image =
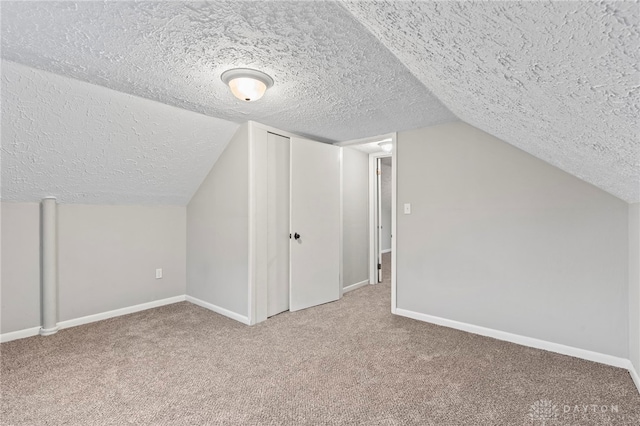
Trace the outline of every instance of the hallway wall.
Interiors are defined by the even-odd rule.
[[[369,254],[369,193],[368,184],[369,162],[368,154],[351,148],[343,148],[343,263],[343,288],[370,279],[368,270],[369,264],[368,258]]]

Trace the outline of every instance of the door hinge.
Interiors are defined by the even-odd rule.
[[[382,268],[382,266],[379,262],[378,264],[378,270],[381,270]]]

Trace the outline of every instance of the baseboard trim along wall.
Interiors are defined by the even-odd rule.
[[[181,295],[172,297],[118,309],[96,314],[59,322],[58,325],[61,329],[68,328],[90,323],[124,315],[154,308],[183,301],[185,301],[185,295]]]
[[[186,297],[186,301],[207,309],[232,319],[240,322],[246,325],[250,325],[249,318],[226,309],[187,295]]]
[[[630,360],[605,354],[577,348],[555,343],[537,339],[492,329],[447,319],[398,308],[395,313],[398,315],[434,324],[452,328],[476,334],[526,346],[549,351],[578,358],[600,363],[629,370],[631,366]]]
[[[640,377],[638,373],[635,369],[632,363],[629,360],[629,365],[628,370],[630,374],[632,379],[634,382],[639,393],[640,393]]]
[[[167,298],[145,303],[91,315],[69,320],[58,322],[59,329],[63,329],[77,326],[133,313],[158,307],[179,302],[186,300],[185,294],[173,297]],[[9,341],[38,335],[41,327],[35,327],[8,333],[0,334],[0,342],[4,343]]]
[[[344,293],[355,290],[359,288],[369,284],[369,280],[368,279],[354,284],[352,284],[343,288],[343,293]]]
[[[39,325],[38,327],[34,327],[16,331],[12,332],[5,333],[0,335],[0,343],[8,342],[14,340],[30,337],[38,335],[41,328]]]

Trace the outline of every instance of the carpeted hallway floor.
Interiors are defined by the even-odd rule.
[[[299,312],[281,314],[251,328],[186,302],[65,330],[48,338],[35,337],[1,344],[1,425],[307,425],[610,425],[640,425],[640,397],[627,371],[390,315],[390,287],[388,282],[347,293],[340,301]]]

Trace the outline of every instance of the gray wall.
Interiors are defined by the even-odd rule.
[[[368,280],[369,233],[369,221],[368,200],[369,194],[368,183],[369,163],[368,154],[351,148],[343,148],[343,272],[344,276],[343,283],[344,287]]]
[[[636,203],[629,205],[629,309],[629,356],[633,364],[636,371],[640,375],[640,203]]]
[[[125,206],[73,205],[59,204],[58,208],[59,322],[184,294],[186,289],[186,208],[182,206]],[[2,202],[2,333],[40,326],[40,207],[38,203],[10,203]],[[163,279],[155,280],[155,268],[163,268]]]
[[[186,206],[140,206],[59,204],[58,209],[58,226],[59,320],[62,321],[185,294],[186,288]],[[163,268],[163,279],[155,279],[155,268]]]
[[[249,226],[249,144],[248,125],[244,124],[237,131],[187,206],[187,291],[188,295],[244,316],[248,316]]]
[[[391,157],[387,157],[382,160],[381,175],[381,215],[382,231],[381,246],[382,250],[390,250],[392,246],[391,240],[392,222],[392,174]]]
[[[0,332],[5,333],[40,326],[40,207],[38,203],[17,203],[1,202],[1,221],[2,232],[1,239],[1,286],[0,291],[2,295],[1,304]]]
[[[451,123],[423,129],[401,132],[398,137],[397,303],[399,308],[620,357],[628,357],[628,249],[627,203],[469,125],[462,123]],[[412,215],[403,215],[403,203],[412,203]]]

